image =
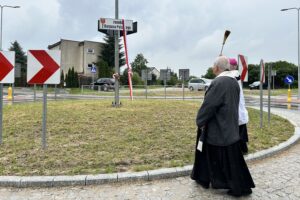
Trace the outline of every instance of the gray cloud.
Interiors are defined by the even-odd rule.
[[[220,51],[224,32],[227,28],[232,31],[224,48],[224,54],[234,58],[239,54],[247,55],[250,63],[257,64],[261,58],[268,61],[286,60],[297,64],[297,11],[279,12],[283,8],[299,6],[296,1],[286,0],[245,0],[241,1],[235,0],[179,0],[175,1],[169,0],[131,0],[129,1],[119,1],[119,17],[138,21],[138,33],[128,36],[129,60],[132,62],[137,53],[143,53],[150,65],[159,68],[171,67],[176,73],[179,68],[190,68],[193,75],[200,76],[204,74]],[[80,1],[68,0],[28,0],[24,1],[18,0],[6,0],[0,4],[21,5],[20,9],[4,9],[3,47],[7,49],[12,41],[18,40],[25,50],[30,49],[44,48],[62,38],[76,40],[92,40],[101,41],[104,34],[97,32],[97,21],[100,17],[115,18],[114,1],[96,0],[84,0]]]

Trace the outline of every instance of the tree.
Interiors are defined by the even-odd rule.
[[[134,72],[133,71],[132,80],[132,85],[142,85],[143,83],[142,79],[141,78],[138,73]]]
[[[284,78],[288,75],[292,75],[293,77],[297,77],[297,66],[291,63],[289,63],[285,61],[278,61],[276,62],[266,62],[265,65],[265,72],[266,82],[267,84],[268,76],[268,68],[271,64],[272,66],[272,70],[276,70],[275,83],[275,87],[280,88],[286,87],[288,86],[284,84]],[[248,83],[244,83],[246,86],[256,81],[259,81],[260,73],[260,64],[255,64],[257,65],[251,64],[249,64],[248,67]],[[297,85],[297,81],[294,81],[296,82],[292,85]]]
[[[147,64],[148,62],[146,58],[144,58],[143,54],[139,53],[141,54],[137,54],[136,58],[134,60],[131,64],[131,65],[133,72],[136,72],[140,75],[138,76],[142,76],[142,71],[143,69],[147,69]]]
[[[212,69],[210,66],[207,70],[206,74],[203,76],[201,76],[202,78],[213,79],[215,78],[215,74],[214,74]]]
[[[59,85],[60,87],[64,87],[64,83],[65,79],[64,78],[64,73],[62,69],[60,79],[60,84]]]
[[[69,88],[75,88],[79,86],[79,84],[78,73],[76,72],[75,71],[73,66],[72,69],[69,69],[67,74],[66,75],[66,86]]]
[[[112,76],[114,72],[113,68],[109,67],[109,66],[105,61],[101,60],[100,61],[96,63],[96,65],[98,68],[98,77],[101,78],[108,77],[112,77]]]
[[[27,81],[26,79],[27,65],[27,58],[25,54],[25,53],[20,45],[17,41],[13,41],[15,42],[11,43],[11,48],[10,46],[9,51],[15,51],[15,63],[19,63],[21,66],[21,77],[16,79],[15,85],[18,86],[25,86]]]
[[[170,73],[170,79],[171,80],[167,81],[167,85],[175,85],[179,82],[178,81],[177,73],[174,73],[172,70]]]
[[[120,83],[123,85],[128,85],[129,84],[128,81],[128,69],[125,69],[122,76],[120,76]]]
[[[102,50],[97,63],[101,60],[107,63],[107,64],[110,68],[114,69],[115,63],[115,41],[114,36],[105,35],[104,40],[105,42],[101,47]],[[119,66],[123,66],[125,63],[124,52],[121,52],[122,46],[123,45],[119,44]],[[120,44],[120,40],[119,38],[119,42]]]

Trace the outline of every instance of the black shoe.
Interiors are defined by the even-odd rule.
[[[234,190],[229,189],[231,190],[228,190],[227,194],[231,196],[238,197],[250,195],[252,192],[252,190],[250,189],[243,190],[243,191],[238,193],[233,191]]]
[[[252,189],[248,188],[250,189],[243,190],[242,195],[245,196],[252,194]]]
[[[208,189],[209,187],[209,182],[199,181],[201,180],[195,180],[197,184],[201,185],[203,188]]]

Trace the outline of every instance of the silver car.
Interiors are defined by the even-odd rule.
[[[209,86],[210,85],[212,80],[203,78],[195,78],[191,79],[188,83],[188,87],[190,91],[197,91],[202,90],[206,91]]]

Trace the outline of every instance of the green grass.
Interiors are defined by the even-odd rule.
[[[286,95],[286,97],[288,93],[288,89],[278,89],[272,90],[271,88],[271,96],[275,96]],[[255,89],[255,90],[244,89],[244,94],[247,95],[260,95],[260,90]],[[291,93],[292,95],[296,95],[298,93],[298,89],[296,88],[291,88]],[[264,89],[263,92],[264,95],[268,95],[268,90],[266,89]]]
[[[182,88],[168,87],[166,89],[166,93],[165,91],[163,87],[164,86],[149,86],[147,92],[147,96],[152,97],[150,96],[163,97],[166,95],[168,97],[179,97],[179,98],[183,96],[183,92]],[[90,95],[109,96],[113,96],[115,95],[114,91],[110,90],[111,91],[102,91],[94,90],[87,88],[82,89],[84,90],[77,88],[73,88],[69,90],[70,95],[71,94],[77,94]],[[140,97],[146,97],[146,91],[143,85],[139,87],[137,87],[133,88],[133,96]],[[185,96],[194,97],[203,97],[205,92],[203,91],[191,91],[190,92],[188,88],[185,88],[184,93]],[[120,95],[123,96],[129,96],[130,94],[129,89],[126,87],[121,87],[119,91]]]
[[[195,117],[201,103],[193,101],[137,100],[131,101],[122,101],[123,106],[119,108],[111,107],[111,100],[90,100],[86,101],[74,100],[62,101],[48,102],[47,129],[47,148],[44,152],[41,147],[42,119],[42,103],[16,104],[4,107],[3,120],[3,143],[0,147],[0,175],[65,175],[105,173],[129,171],[138,171],[169,167],[181,166],[192,164],[194,157],[194,149],[196,134]],[[288,139],[293,133],[293,127],[290,123],[283,119],[272,115],[272,127],[265,126],[260,131],[259,124],[259,112],[249,108],[250,121],[249,128],[250,145],[249,150],[253,152],[268,148]],[[265,114],[264,121],[268,121]]]

